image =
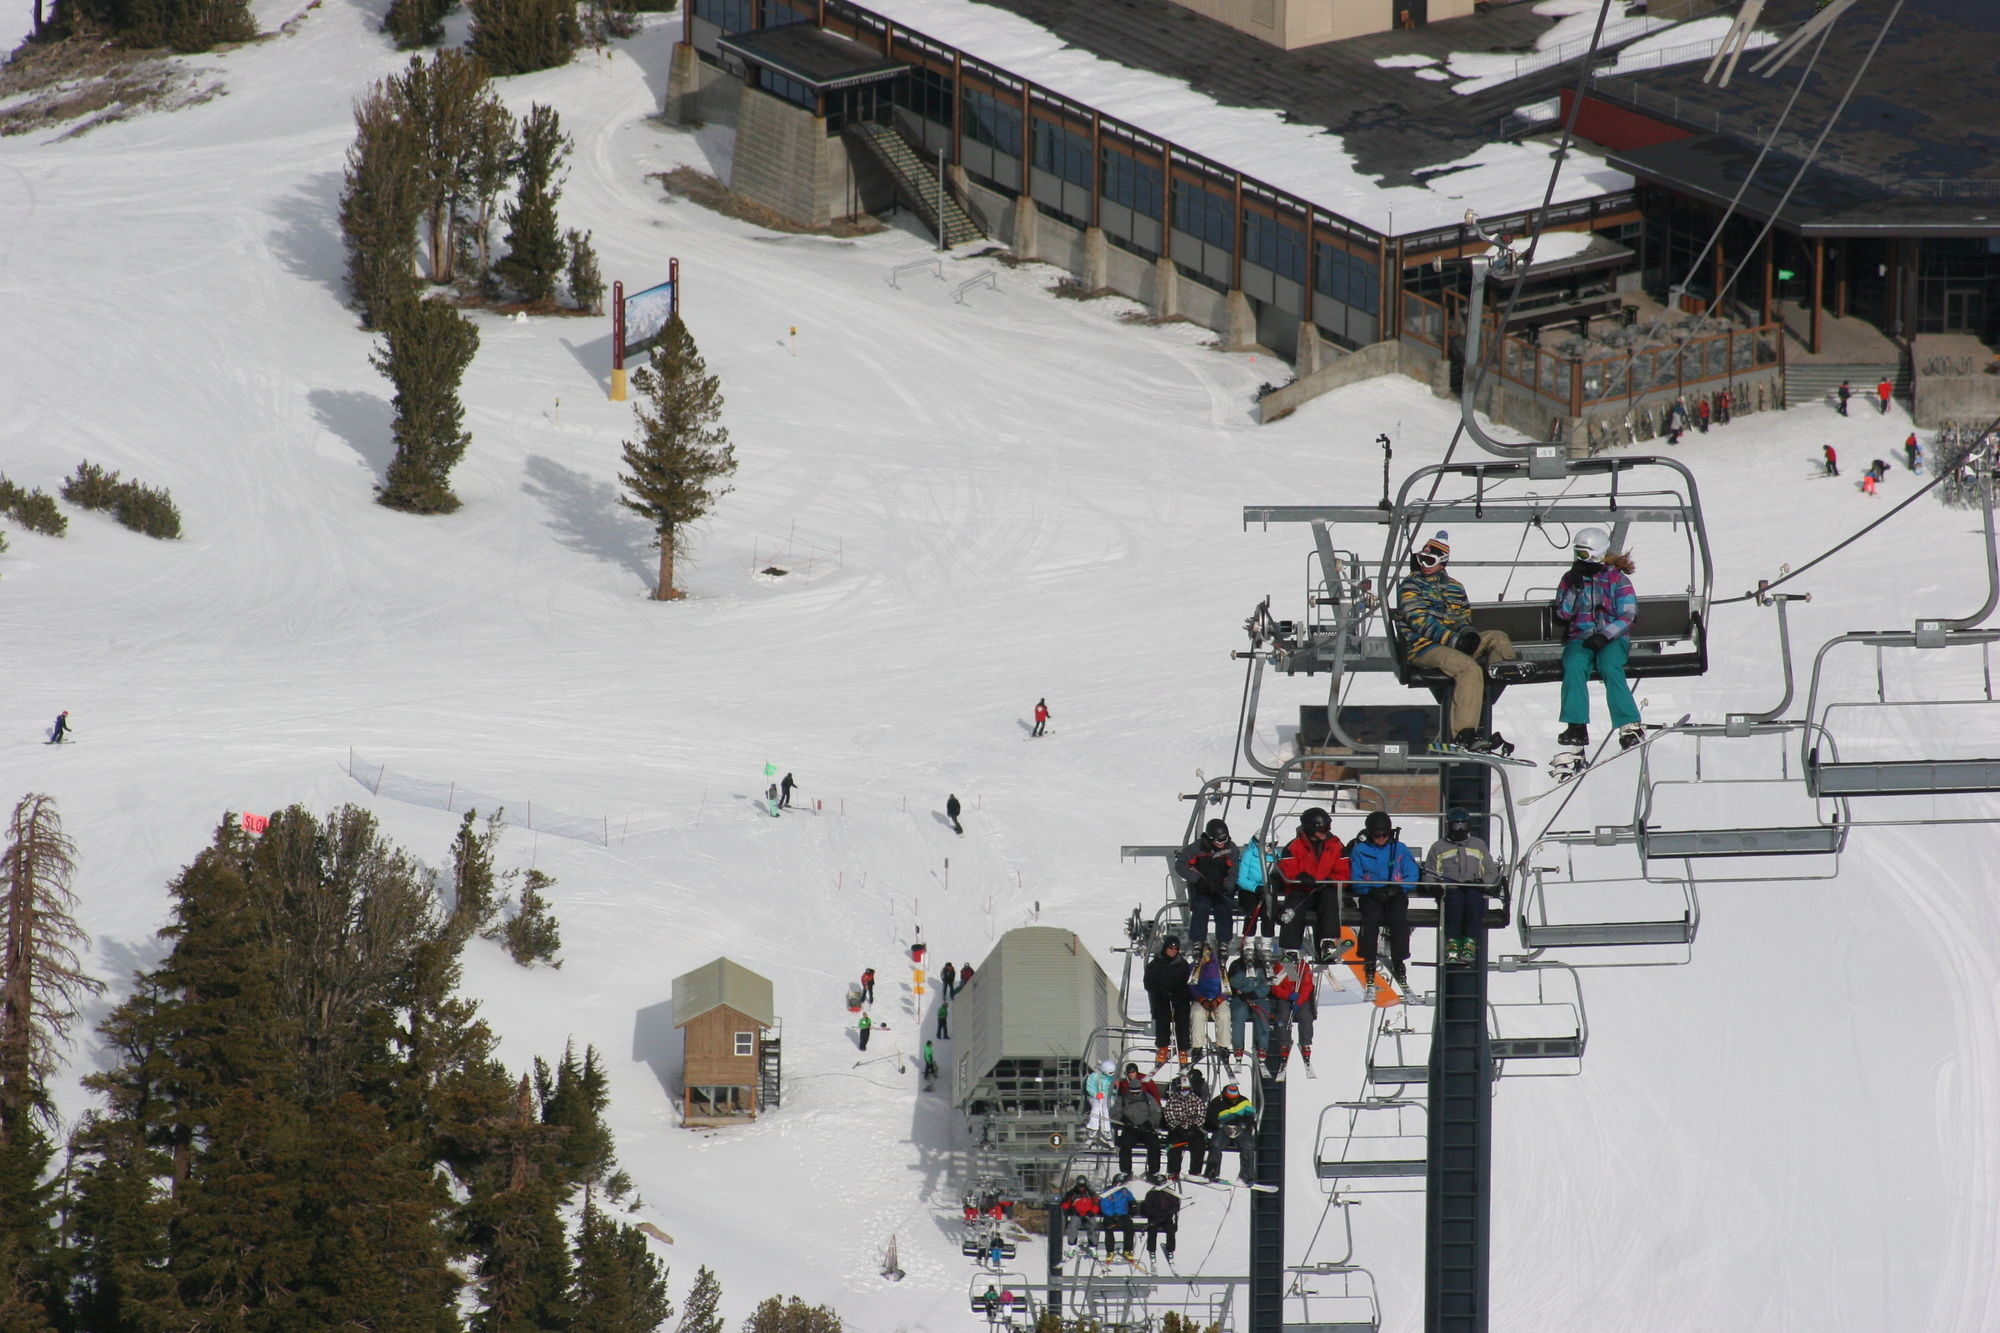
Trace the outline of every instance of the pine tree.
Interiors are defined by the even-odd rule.
[[[679,598],[674,582],[674,556],[684,546],[689,526],[706,515],[731,488],[718,484],[736,471],[736,461],[726,428],[719,424],[722,407],[719,378],[710,375],[678,311],[662,331],[648,365],[637,369],[632,381],[640,397],[635,406],[641,439],[623,443],[623,459],[630,473],[618,476],[625,490],[619,502],[652,522],[661,556],[655,600]]]
[[[506,209],[508,251],[496,268],[524,303],[535,306],[551,305],[567,256],[557,217],[557,205],[565,173],[563,167],[573,144],[561,131],[558,113],[551,107],[536,103],[521,123],[520,150],[514,162],[519,185],[516,200]]]
[[[472,1333],[540,1333],[572,1327],[572,1276],[560,1213],[569,1196],[558,1155],[562,1130],[538,1122],[527,1077],[521,1078],[510,1114],[495,1128],[494,1149],[476,1177],[471,1198],[462,1211],[467,1243],[473,1254],[480,1309],[471,1322]]]
[[[562,966],[558,955],[561,945],[560,928],[543,890],[555,882],[539,869],[530,868],[524,874],[519,902],[515,912],[499,930],[499,937],[514,961],[526,967],[543,960],[558,969]]]
[[[55,1225],[54,1184],[45,1178],[54,1149],[35,1117],[24,1117],[0,1142],[0,1329],[8,1333],[47,1333],[67,1317],[68,1255],[60,1245]]]
[[[492,229],[499,198],[513,174],[513,163],[518,150],[515,119],[498,101],[480,104],[470,127],[463,166],[464,186],[459,223],[460,244],[470,244],[482,287],[491,293],[492,262],[491,253]]]
[[[340,222],[347,254],[347,280],[351,299],[360,312],[364,327],[381,328],[391,311],[415,292],[416,227],[424,212],[421,132],[401,112],[399,100],[384,81],[355,103],[357,138],[348,151],[345,181],[340,207]]]
[[[573,302],[578,309],[601,316],[604,287],[590,232],[571,229],[566,234],[568,257],[568,282]]]
[[[567,64],[582,41],[582,30],[576,14],[576,0],[468,0],[473,20],[469,46],[496,76],[520,74]]]
[[[574,1248],[576,1327],[596,1333],[652,1333],[675,1313],[668,1291],[666,1270],[652,1254],[645,1235],[637,1228],[612,1222],[587,1197]]]
[[[82,998],[102,992],[102,984],[80,971],[79,950],[89,939],[72,915],[77,902],[69,886],[74,870],[74,845],[64,834],[52,797],[32,793],[17,804],[7,826],[7,847],[0,855],[0,1141],[13,1136],[33,1115],[53,1116],[45,1088]]]
[[[403,116],[420,134],[419,187],[431,281],[442,284],[453,281],[461,212],[474,198],[489,125],[505,124],[510,144],[512,121],[496,95],[478,58],[454,49],[436,52],[428,64],[414,56],[403,74],[385,81]]]
[[[609,1100],[607,1082],[594,1046],[587,1046],[585,1059],[578,1063],[571,1042],[552,1076],[547,1064],[538,1058],[534,1062],[535,1085],[543,1123],[562,1130],[556,1157],[567,1185],[593,1187],[601,1183],[615,1167],[615,1151],[612,1133],[602,1117]]]
[[[221,44],[253,40],[259,32],[246,0],[57,0],[43,35],[55,38],[106,33],[125,46],[137,48],[170,47],[181,53],[203,52]]]
[[[487,818],[483,832],[476,827],[476,811],[467,810],[451,849],[451,876],[453,895],[450,928],[466,939],[485,929],[497,911],[494,854],[500,836],[502,812],[497,811]]]
[[[808,1307],[797,1295],[784,1300],[777,1297],[769,1297],[758,1305],[743,1326],[743,1333],[843,1333],[843,1322],[832,1309],[824,1305]]]
[[[676,1326],[675,1333],[724,1333],[724,1323],[718,1311],[721,1295],[720,1283],[711,1270],[702,1265],[698,1270],[696,1279],[684,1303],[682,1316]]]
[[[382,24],[383,31],[391,35],[399,49],[409,49],[421,46],[435,46],[444,40],[443,21],[456,6],[456,0],[392,0]]]
[[[371,363],[395,384],[395,454],[376,498],[379,504],[406,512],[428,514],[455,512],[461,503],[449,488],[449,475],[470,443],[470,434],[462,430],[463,410],[458,397],[459,384],[479,345],[479,334],[470,321],[448,306],[436,301],[403,300],[387,315],[383,348],[371,356]]]

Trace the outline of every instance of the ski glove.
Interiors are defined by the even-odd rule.
[[[1282,924],[1289,924],[1294,920],[1296,913],[1295,909],[1287,909],[1280,914],[1280,920]]]
[[[1603,648],[1609,641],[1602,633],[1594,633],[1584,639],[1583,644],[1587,649],[1593,652]]]
[[[1459,652],[1468,655],[1474,654],[1478,647],[1480,638],[1479,633],[1475,630],[1468,629],[1459,635],[1456,642],[1456,647]]]

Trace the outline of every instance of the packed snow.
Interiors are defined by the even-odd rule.
[[[428,783],[499,795],[574,819],[560,831],[509,830],[500,859],[553,874],[565,965],[526,971],[480,942],[465,975],[515,1069],[574,1040],[609,1056],[618,1148],[682,1296],[699,1263],[718,1271],[732,1325],[768,1293],[833,1304],[856,1330],[976,1328],[957,1244],[954,1116],[907,1063],[920,1037],[898,957],[920,925],[933,963],[982,961],[1001,931],[1033,921],[1074,928],[1115,976],[1124,916],[1161,898],[1158,865],[1120,862],[1119,845],[1179,838],[1194,784],[1231,766],[1244,616],[1268,592],[1281,616],[1303,611],[1308,533],[1242,528],[1246,502],[1375,500],[1384,432],[1398,473],[1442,456],[1453,408],[1395,376],[1340,389],[1274,426],[1254,425],[1253,390],[1286,372],[1268,356],[1222,354],[1192,325],[1122,325],[1123,302],[1054,300],[1047,267],[993,268],[993,287],[951,296],[982,259],[885,280],[929,249],[906,225],[852,240],[770,234],[664,197],[652,173],[725,161],[728,131],[656,123],[677,17],[565,69],[502,82],[509,105],[556,104],[576,145],[561,216],[594,232],[608,278],[650,285],[679,257],[689,324],[722,383],[742,471],[683,565],[688,601],[650,602],[648,532],[615,502],[630,406],[608,402],[608,321],[478,317],[483,343],[463,389],[474,443],[452,479],[465,507],[452,517],[406,517],[371,503],[390,454],[388,389],[343,298],[335,209],[354,96],[403,61],[376,30],[379,5],[318,5],[286,36],[206,58],[228,95],[88,133],[0,140],[0,286],[16,316],[0,325],[0,471],[51,491],[83,458],[173,492],[187,535],[159,544],[76,509],[62,540],[6,528],[0,790],[51,793],[80,852],[79,896],[107,1011],[161,955],[168,882],[228,812],[364,804],[403,846],[440,863],[457,822]],[[1705,886],[1689,965],[1584,973],[1590,1040],[1578,1077],[1503,1081],[1495,1105],[1494,1328],[1982,1331],[2000,1325],[2000,911],[1989,892],[1991,826],[1857,828],[1833,879]],[[1895,458],[1909,418],[1806,407],[1688,436],[1676,455],[1700,477],[1721,596],[1804,563],[1908,494],[1900,469],[1873,498],[1851,484],[1867,457]],[[1791,585],[1797,661],[1832,634],[1975,610],[1984,594],[1977,524],[1926,500]],[[722,954],[773,979],[785,1035],[785,1106],[751,1127],[698,1134],[677,1127],[670,979]],[[1316,1104],[1358,1095],[1363,1014],[1349,1006],[1322,1017],[1317,1081],[1293,1083],[1288,1262],[1337,1259],[1344,1240],[1309,1169]],[[1710,674],[1641,689],[1651,719],[1770,707],[1781,691],[1771,611],[1740,604],[1716,612]],[[1380,1279],[1385,1329],[1421,1326],[1423,1199],[1398,1194],[1355,1208],[1356,1257]],[[1175,132],[1219,119],[1225,142],[1251,121],[1120,70],[1097,103],[1130,115],[1143,85]],[[1367,209],[1408,206],[1409,190],[1372,194],[1319,136],[1268,150]],[[1547,756],[1557,727],[1552,689],[1509,690],[1496,720],[1527,756]],[[1572,828],[1630,819],[1632,778],[1605,771],[1561,811]],[[1212,1267],[1241,1263],[1244,1204],[1206,1190],[1188,1222],[1218,1236]],[[1892,684],[1919,697],[1979,685],[1978,663],[1892,663]],[[1325,681],[1269,682],[1257,744],[1268,753]],[[872,964],[888,1027],[860,1057],[842,995]],[[103,1053],[86,1037],[56,1092],[73,1120]],[[766,762],[798,776],[797,811],[775,820],[760,812]],[[1648,533],[1637,580],[1679,578],[1678,538]],[[946,38],[974,5],[897,3]],[[1833,682],[1852,699],[1874,690],[1873,661],[1850,662]],[[1962,735],[1995,737],[1991,706],[1951,714]],[[1766,819],[1792,807],[1747,788],[1738,813]],[[39,745],[58,709],[70,709],[75,745]],[[2000,816],[1991,798],[1941,798],[1939,809]],[[1050,736],[1027,737],[1037,696],[1055,713]],[[892,1235],[909,1278],[876,1276]],[[967,806],[961,838],[940,817],[949,792]],[[294,16],[290,1],[258,6],[266,30]],[[1841,449],[1844,476],[1820,474],[1824,441]]]

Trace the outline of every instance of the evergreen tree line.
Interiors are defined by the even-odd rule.
[[[494,1057],[494,1037],[457,988],[462,948],[493,910],[492,838],[468,820],[452,850],[450,911],[438,903],[442,883],[382,836],[369,813],[349,806],[321,820],[297,806],[278,813],[254,840],[228,820],[172,884],[166,955],[98,1027],[109,1066],[85,1080],[98,1102],[73,1131],[59,1172],[46,1082],[82,999],[100,988],[76,963],[85,939],[70,914],[74,853],[47,797],[29,796],[15,810],[0,879],[0,1274],[0,1327],[12,1333],[104,1333],[364,1327],[376,1330],[641,1333],[672,1317],[666,1274],[639,1231],[605,1215],[598,1200],[627,1190],[603,1116],[609,1093],[594,1047],[513,1077]],[[714,1276],[703,1270],[690,1293],[682,1333],[719,1333]]]
[[[182,53],[205,51],[221,44],[251,40],[259,34],[247,0],[54,0],[45,12],[43,0],[34,0],[30,40],[53,41],[74,38],[108,38],[133,48],[167,47]]]

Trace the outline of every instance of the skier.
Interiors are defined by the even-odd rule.
[[[1212,1182],[1219,1179],[1222,1151],[1233,1148],[1239,1155],[1239,1178],[1244,1186],[1254,1186],[1256,1171],[1256,1108],[1242,1093],[1237,1083],[1231,1082],[1210,1102],[1208,1120],[1212,1131],[1204,1175]]]
[[[953,991],[954,995],[965,988],[970,982],[974,974],[974,967],[968,963],[959,973],[957,982]]]
[[[1089,1103],[1089,1117],[1085,1131],[1086,1137],[1102,1146],[1112,1146],[1112,1133],[1109,1098],[1114,1086],[1115,1062],[1106,1058],[1097,1069],[1084,1077],[1084,1090]]]
[[[1271,978],[1268,964],[1262,952],[1246,941],[1244,952],[1231,962],[1225,974],[1230,996],[1233,1060],[1240,1061],[1245,1057],[1245,1026],[1249,1024],[1253,1043],[1252,1048],[1261,1059],[1268,1046]]]
[[[58,744],[64,741],[69,732],[69,725],[67,721],[69,714],[68,710],[62,710],[54,721],[48,742],[50,744]]]
[[[790,808],[791,793],[796,785],[793,775],[788,771],[783,777],[779,785],[779,795],[778,806],[782,809]]]
[[[1205,1054],[1220,1056],[1225,1052],[1226,1023],[1223,1006],[1226,998],[1222,965],[1214,947],[1204,942],[1197,948],[1197,960],[1191,972],[1190,991],[1193,1000],[1191,1047],[1197,1058]]]
[[[1183,1066],[1189,1061],[1191,1002],[1189,963],[1181,956],[1179,937],[1169,934],[1164,939],[1161,950],[1147,965],[1143,974],[1144,987],[1150,1002],[1158,1064],[1163,1067],[1169,1059],[1169,1036],[1173,1038]]]
[[[1885,460],[1879,458],[1872,461],[1871,469],[1878,483],[1885,480],[1891,465]]]
[[[1725,425],[1731,422],[1733,397],[1730,389],[1725,387],[1717,394],[1717,424]]]
[[[1685,411],[1678,403],[1673,403],[1668,406],[1664,422],[1667,435],[1667,442],[1671,445],[1677,446],[1686,427]]]
[[[1151,1189],[1140,1205],[1140,1212],[1148,1224],[1146,1247],[1149,1266],[1155,1260],[1160,1244],[1163,1240],[1166,1260],[1171,1264],[1175,1255],[1179,1212],[1182,1204],[1179,1194],[1169,1186],[1162,1184]]]
[[[1044,697],[1038,701],[1034,709],[1034,724],[1031,736],[1039,737],[1045,734],[1047,724],[1051,716]]]
[[[1477,962],[1477,937],[1482,930],[1487,892],[1499,882],[1500,872],[1484,839],[1472,835],[1468,811],[1456,806],[1445,811],[1444,836],[1427,851],[1423,864],[1424,878],[1445,886],[1441,918],[1446,962],[1464,964]]]
[[[936,1038],[942,1040],[950,1038],[949,1023],[949,1012],[950,1008],[948,1000],[941,998],[937,1009]],[[948,995],[950,989],[946,988],[944,994]]]
[[[1840,384],[1837,391],[1838,399],[1838,413],[1844,417],[1849,414],[1848,409],[1852,391],[1850,384],[1847,380],[1843,380]]]
[[[1862,491],[1871,497],[1877,495],[1878,477],[1872,468],[1863,474],[1860,486]]]
[[[1093,1219],[1099,1215],[1099,1201],[1087,1178],[1081,1175],[1076,1178],[1074,1185],[1064,1194],[1060,1203],[1060,1211],[1065,1214],[1064,1224],[1065,1240],[1071,1239],[1072,1222],[1074,1225],[1074,1245],[1083,1250],[1089,1249]]]
[[[1162,1108],[1167,1148],[1166,1168],[1169,1177],[1176,1182],[1180,1179],[1183,1154],[1187,1156],[1191,1173],[1201,1173],[1207,1145],[1203,1129],[1206,1113],[1204,1090],[1199,1070],[1191,1070],[1187,1077],[1177,1081],[1164,1099]]]
[[[1132,1216],[1136,1201],[1132,1193],[1122,1182],[1099,1198],[1100,1226],[1104,1239],[1104,1255],[1107,1260],[1114,1258],[1114,1250],[1120,1251],[1120,1258],[1129,1263],[1134,1261],[1135,1228]],[[1123,1246],[1114,1246],[1114,1237],[1122,1231]]]
[[[858,1041],[859,1049],[863,1051],[867,1049],[869,1039],[873,1024],[869,1014],[864,1011],[858,1021]]]
[[[1351,877],[1348,859],[1340,839],[1332,834],[1330,812],[1320,808],[1309,808],[1300,815],[1298,835],[1288,844],[1276,868],[1279,882],[1285,886],[1285,895],[1278,905],[1280,946],[1289,950],[1302,947],[1306,924],[1312,924],[1320,962],[1331,961],[1337,951],[1340,885]]]
[[[940,971],[940,978],[943,996],[949,997],[955,994],[958,974],[953,963],[947,962]]]
[[[1444,672],[1453,682],[1450,730],[1453,743],[1473,751],[1506,753],[1506,742],[1497,734],[1477,730],[1486,699],[1482,664],[1512,662],[1518,656],[1508,635],[1500,631],[1478,631],[1472,627],[1466,590],[1446,569],[1450,555],[1448,533],[1440,531],[1411,555],[1411,572],[1397,584],[1397,613],[1410,662]]]
[[[1215,923],[1218,941],[1226,941],[1233,936],[1236,873],[1241,850],[1233,843],[1226,822],[1217,818],[1208,820],[1202,836],[1175,856],[1175,870],[1187,890],[1190,915],[1190,943],[1198,949],[1207,940],[1211,917]]]
[[[1305,961],[1296,950],[1287,951],[1276,972],[1272,988],[1276,1037],[1271,1058],[1279,1078],[1284,1078],[1293,1044],[1293,1028],[1297,1029],[1297,1041],[1304,1066],[1310,1071],[1311,1046],[1317,1011],[1316,981],[1313,966]]]
[[[1824,465],[1825,476],[1838,476],[1837,455],[1833,446],[1829,443],[1823,445]]]
[[[1408,920],[1408,886],[1419,882],[1421,871],[1410,849],[1398,839],[1398,831],[1385,811],[1375,810],[1366,817],[1363,834],[1349,848],[1355,892],[1360,905],[1359,954],[1363,961],[1365,990],[1374,989],[1381,927],[1387,926],[1389,933],[1389,972],[1400,989],[1408,987],[1405,963],[1408,956],[1411,930]]]
[[[1267,937],[1273,933],[1273,927],[1263,911],[1266,885],[1275,860],[1254,835],[1241,849],[1234,881],[1237,897],[1236,905],[1241,923],[1241,934],[1246,937],[1258,930]]]
[[[1133,1172],[1133,1148],[1145,1149],[1148,1179],[1157,1178],[1160,1166],[1161,1131],[1164,1127],[1161,1092],[1153,1080],[1142,1075],[1137,1063],[1128,1063],[1114,1090],[1113,1120],[1117,1127],[1115,1140],[1119,1153],[1119,1170],[1128,1178]]]
[[[1589,740],[1587,727],[1590,709],[1587,685],[1593,666],[1602,680],[1607,708],[1622,747],[1629,748],[1643,738],[1640,716],[1623,673],[1630,650],[1628,632],[1637,614],[1637,599],[1629,576],[1635,568],[1629,555],[1609,551],[1609,535],[1600,527],[1581,529],[1574,542],[1575,564],[1561,579],[1554,607],[1554,616],[1566,626],[1560,716],[1565,726],[1556,743],[1569,751],[1556,757],[1551,766],[1560,776],[1581,771]]]
[[[922,1075],[925,1090],[930,1090],[935,1084],[939,1075],[939,1071],[932,1043],[926,1040],[922,1052],[923,1066]]]
[[[874,968],[868,966],[861,974],[860,978],[863,1004],[872,1004],[874,999],[874,990],[876,973]]]
[[[1696,413],[1696,424],[1698,432],[1702,434],[1708,433],[1711,420],[1712,411],[1708,397],[1702,396],[1697,398]]]
[[[1877,386],[1880,415],[1886,416],[1889,410],[1894,390],[1892,382],[1885,377]]]
[[[1905,442],[1904,449],[1909,469],[1914,473],[1921,471],[1922,451],[1916,434],[1911,432]]]
[[[948,794],[946,806],[946,813],[955,833],[962,835],[963,829],[959,819],[962,809],[959,801],[955,794]]]

